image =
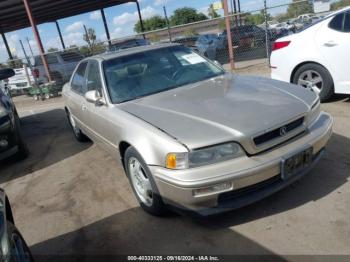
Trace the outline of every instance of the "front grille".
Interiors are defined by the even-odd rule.
[[[221,204],[231,200],[237,199],[241,197],[257,191],[266,187],[271,186],[280,182],[282,182],[281,176],[280,175],[276,175],[276,176],[260,182],[256,184],[239,189],[220,194],[218,199],[218,203]]]
[[[286,133],[283,135],[285,135],[301,126],[302,125],[304,121],[304,117],[302,117],[286,125],[280,127],[261,135],[256,137],[253,139],[256,146],[259,146],[269,141],[283,136],[280,131],[282,127],[284,127]]]
[[[293,177],[290,178],[284,181],[281,177],[281,173],[270,178],[249,186],[223,193],[220,194],[218,198],[218,205],[224,205],[231,202],[238,202],[243,199],[247,197],[251,197],[252,195],[256,195],[265,190],[269,188],[277,188],[285,183],[287,183],[292,180],[293,182]],[[324,151],[324,148],[319,151],[319,152],[312,156],[312,162],[313,162],[321,156]],[[295,174],[294,177],[298,177],[298,174]]]

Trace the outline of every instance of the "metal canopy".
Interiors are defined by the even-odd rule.
[[[130,2],[137,2],[137,0],[31,0],[29,1],[32,11],[32,13],[35,18],[37,24],[40,24],[50,22],[54,22],[57,20],[105,8]],[[4,33],[30,27],[30,23],[22,0],[4,0],[0,2],[0,26]]]

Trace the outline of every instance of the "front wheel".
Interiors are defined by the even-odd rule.
[[[12,223],[8,221],[7,224],[7,230],[9,241],[10,247],[10,261],[14,261],[15,262],[19,261],[28,262],[33,262],[34,260],[31,253],[29,248],[22,236],[16,227]]]
[[[166,213],[166,208],[163,202],[161,197],[157,191],[152,175],[145,162],[141,156],[133,147],[129,147],[125,152],[124,161],[125,170],[131,184],[134,193],[141,207],[147,212],[153,215],[159,216]]]
[[[332,97],[334,93],[334,85],[333,80],[330,74],[327,69],[320,65],[312,63],[308,63],[300,67],[295,73],[292,80],[294,84],[300,85],[305,88],[309,88],[317,94],[322,102],[326,101]]]
[[[67,110],[67,115],[68,121],[73,131],[73,133],[77,141],[81,142],[85,142],[89,140],[87,136],[86,137],[77,125],[75,120],[72,114]]]

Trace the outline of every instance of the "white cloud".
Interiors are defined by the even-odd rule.
[[[114,17],[113,20],[114,25],[119,26],[123,25],[132,24],[132,27],[138,20],[138,12],[131,13],[127,12],[126,12],[121,15]],[[146,19],[151,17],[157,14],[157,11],[153,8],[150,6],[147,7],[141,10],[141,14],[143,19]]]
[[[125,30],[121,27],[116,27],[114,31],[111,34],[111,39],[115,39],[120,38],[124,36],[128,35],[128,32],[124,31]],[[129,34],[130,36],[130,31]]]
[[[208,12],[209,6],[206,6],[201,8],[200,7],[199,12],[204,14],[208,16],[209,15]]]
[[[66,46],[76,45],[79,46],[88,44],[83,40],[83,33],[81,32],[72,32],[65,36],[64,35],[64,40],[66,44]]]
[[[97,20],[101,19],[101,12],[98,10],[95,11],[90,14],[90,19],[93,20]]]
[[[52,48],[61,48],[60,40],[59,37],[55,37],[53,38],[52,38],[47,41],[44,44],[47,49]]]
[[[65,30],[67,32],[75,32],[83,29],[83,25],[84,25],[83,21],[78,21],[76,22],[75,22],[72,24],[66,27]]]
[[[160,6],[165,4],[167,2],[164,0],[155,0],[154,3],[155,6]]]
[[[137,3],[133,2],[128,2],[127,5],[134,5]],[[144,3],[148,0],[138,0],[139,3]]]
[[[134,30],[134,26],[139,20],[138,12],[132,12],[134,13],[126,12],[122,14],[113,18],[113,23],[115,27],[114,31],[111,34],[111,38],[114,39],[123,37],[133,35],[135,34]],[[147,7],[141,10],[142,17],[143,19],[147,19],[158,14],[158,13],[153,7],[149,6],[147,6]]]

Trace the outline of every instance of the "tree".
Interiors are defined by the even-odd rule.
[[[144,27],[145,31],[150,31],[158,29],[161,29],[166,27],[166,20],[160,16],[158,15],[157,15],[150,18],[143,20]],[[134,31],[138,33],[140,33],[142,32],[141,28],[141,24],[139,20],[135,25],[134,27]]]
[[[175,10],[173,15],[170,18],[170,24],[173,26],[186,24],[204,20],[207,20],[208,18],[207,16],[202,13],[197,13],[197,10],[193,8],[185,7],[184,8],[180,8]]]
[[[208,14],[211,19],[217,18],[221,16],[215,11],[213,4],[211,4],[208,9]]]
[[[245,16],[245,20],[246,24],[255,25],[259,25],[264,23],[265,21],[265,15],[263,10],[261,10],[260,13],[255,14],[247,13]],[[269,21],[271,19],[271,15],[267,13],[267,20]]]
[[[293,0],[293,4],[290,4],[287,10],[287,14],[286,17],[289,18],[293,18],[303,14],[309,13],[313,13],[313,6],[311,2],[307,1],[308,2],[304,2],[294,3],[300,1],[298,0]]]
[[[334,11],[339,9],[350,5],[350,0],[342,0],[335,2],[331,4],[331,10]]]
[[[101,44],[99,44],[97,43],[97,39],[95,31],[93,28],[88,28],[86,31],[88,32],[83,35],[83,39],[86,43],[87,42],[90,52],[90,55],[93,55],[101,52]],[[85,53],[85,50],[84,51]]]
[[[50,49],[49,47],[47,51],[50,52],[56,52],[60,50],[58,48],[50,47]]]

